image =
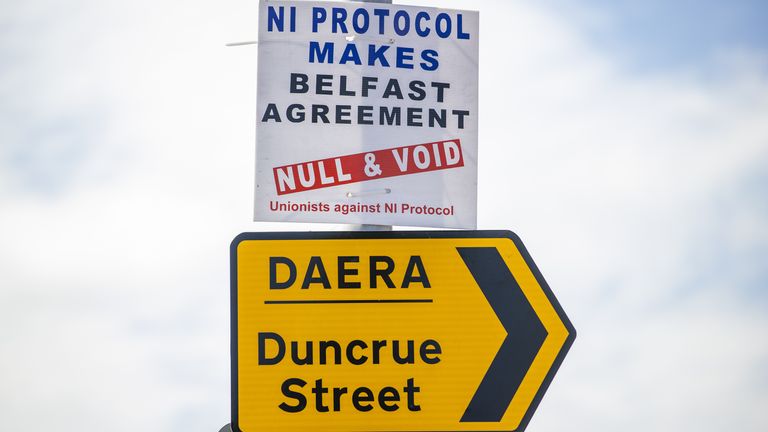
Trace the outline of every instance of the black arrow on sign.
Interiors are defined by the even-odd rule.
[[[462,247],[457,250],[506,331],[507,335],[463,415],[460,422],[500,422],[547,335],[546,330],[501,256],[495,247]]]

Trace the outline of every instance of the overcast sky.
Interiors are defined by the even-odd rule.
[[[455,1],[411,3],[480,11],[480,135],[478,228],[513,230],[521,237],[580,334],[529,426],[529,431],[768,431],[768,81],[768,5],[758,0],[706,1]],[[229,241],[241,231],[335,229],[339,226],[252,223],[255,129],[256,47],[224,48],[226,42],[256,39],[257,1],[203,2],[84,0],[5,0],[0,5],[0,421],[3,430],[210,432],[229,422]]]

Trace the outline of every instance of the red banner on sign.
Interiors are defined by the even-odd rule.
[[[273,168],[277,194],[282,195],[339,185],[439,170],[463,167],[464,163],[460,139],[450,140],[392,148],[282,166]]]

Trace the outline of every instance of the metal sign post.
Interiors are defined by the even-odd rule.
[[[392,231],[393,228],[392,225],[385,225],[363,224],[353,224],[344,226],[345,229],[351,231]],[[372,3],[392,4],[392,0],[350,0],[355,2]]]

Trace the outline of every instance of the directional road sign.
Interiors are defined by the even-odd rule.
[[[523,431],[574,339],[576,332],[517,236],[508,231],[247,233],[237,236],[231,246],[232,426],[234,432],[310,430],[317,431]]]

